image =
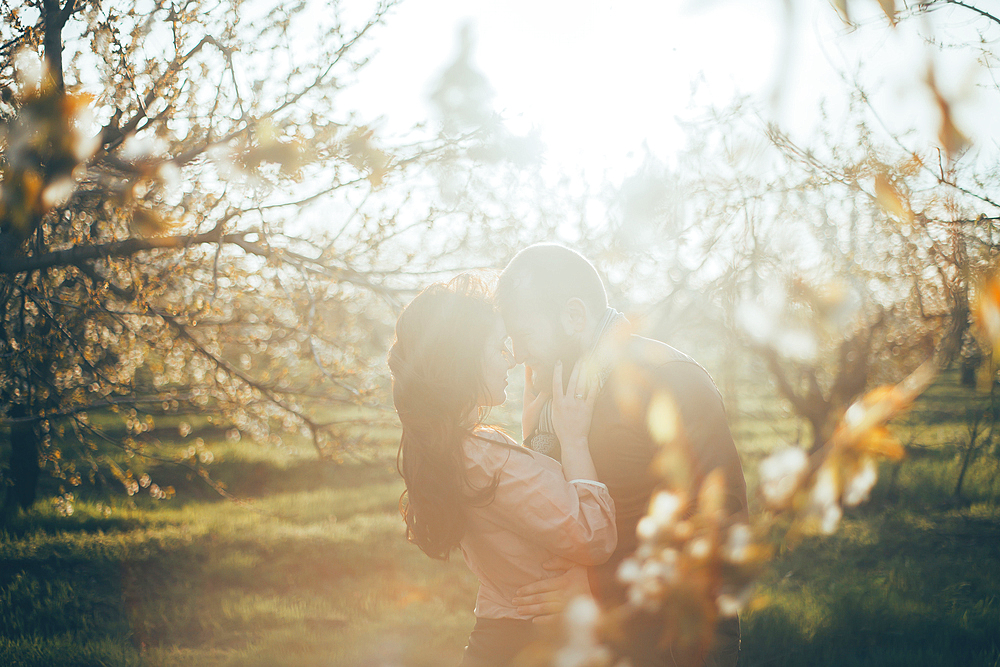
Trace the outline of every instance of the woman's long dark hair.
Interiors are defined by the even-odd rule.
[[[498,319],[483,282],[465,273],[450,282],[434,284],[424,290],[405,307],[397,320],[394,339],[388,358],[392,379],[393,400],[403,430],[397,460],[397,467],[407,486],[400,500],[400,510],[406,522],[408,539],[433,558],[446,560],[465,533],[465,506],[489,502],[495,492],[498,478],[485,488],[471,488],[465,468],[462,447],[465,440],[472,437],[481,420],[473,418],[481,396],[485,395],[484,366],[486,343]]]

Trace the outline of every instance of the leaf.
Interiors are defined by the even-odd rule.
[[[896,8],[894,0],[878,0],[879,4],[893,26],[897,25],[896,12]]]
[[[877,456],[884,457],[895,461],[899,461],[905,457],[905,449],[886,427],[882,426],[870,429],[863,434],[858,444],[858,448],[864,451]]]
[[[845,22],[851,23],[848,7],[848,0],[832,0],[834,6]]]
[[[896,385],[879,387],[869,392],[862,398],[856,401],[848,408],[831,441],[835,449],[850,449],[867,451],[893,459],[901,458],[905,452],[895,439],[884,427],[887,422],[911,405],[916,398],[929,386],[936,374],[936,365],[928,360]]]
[[[932,63],[929,67],[926,79],[933,95],[941,116],[938,134],[939,141],[950,160],[970,144],[969,140],[958,128],[954,123],[950,104],[943,95],[937,85]]]
[[[708,474],[702,483],[698,498],[698,509],[705,517],[720,517],[724,511],[726,490],[725,476],[721,468],[717,468]]]
[[[991,346],[997,348],[1000,341],[1000,278],[993,276],[979,288],[974,309],[974,315],[977,323],[986,336]]]
[[[369,173],[366,177],[374,188],[379,187],[383,182],[391,160],[389,155],[375,146],[372,141],[375,132],[364,126],[360,126],[353,129],[344,142],[345,156],[346,161],[360,171]]]
[[[650,434],[655,442],[662,447],[674,441],[679,431],[679,417],[676,405],[670,395],[666,392],[658,392],[651,399],[647,413],[647,426]]]
[[[969,140],[957,127],[954,123],[947,105],[941,99],[942,119],[939,129],[938,137],[941,144],[950,159],[954,157],[970,144]]]
[[[902,222],[912,224],[914,216],[908,201],[885,172],[875,175],[875,191],[876,201],[886,214]]]
[[[132,219],[131,228],[134,233],[147,237],[152,237],[161,236],[169,232],[172,228],[174,223],[163,216],[155,210],[139,207],[134,210]]]

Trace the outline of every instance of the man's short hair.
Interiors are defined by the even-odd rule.
[[[554,315],[570,298],[579,298],[599,317],[609,305],[603,282],[595,267],[580,253],[555,243],[540,243],[528,247],[517,253],[500,275],[495,294],[495,302],[504,313],[516,313],[526,305],[531,304]]]

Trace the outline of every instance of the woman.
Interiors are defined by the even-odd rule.
[[[469,640],[462,667],[504,666],[533,639],[531,619],[519,614],[513,600],[515,589],[549,575],[540,565],[556,554],[587,566],[602,563],[617,546],[613,504],[606,487],[598,482],[586,439],[597,391],[583,386],[576,368],[563,392],[562,369],[557,368],[553,385],[553,421],[562,449],[562,463],[518,445],[498,429],[482,424],[487,409],[506,401],[507,374],[515,364],[507,344],[504,326],[481,284],[465,274],[448,283],[429,286],[404,309],[396,324],[396,337],[389,354],[394,403],[403,428],[397,464],[408,488],[400,501],[409,539],[432,558],[447,559],[453,549],[460,548],[467,564],[481,582],[476,607],[477,622]]]

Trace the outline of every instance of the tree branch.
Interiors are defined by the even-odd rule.
[[[76,246],[66,249],[44,253],[39,255],[22,257],[0,257],[0,274],[14,275],[57,266],[78,265],[89,260],[131,256],[144,251],[168,248],[180,248],[209,243],[228,243],[233,244],[243,241],[244,233],[230,234],[221,234],[221,227],[217,227],[203,234],[144,238],[135,237],[124,240],[95,245]]]
[[[116,406],[127,405],[152,404],[161,403],[166,400],[172,400],[192,402],[194,395],[187,394],[181,395],[168,394],[161,396],[121,397],[89,404],[81,405],[60,409],[20,418],[7,418],[0,421],[0,425],[5,426],[16,423],[23,423],[49,419],[56,417],[76,415],[80,413]]]
[[[996,23],[1000,24],[1000,17],[998,17],[974,6],[958,0],[944,0],[944,4],[953,5],[964,8],[979,14],[984,17]]]
[[[103,128],[101,133],[106,150],[109,152],[119,145],[131,134],[135,132],[142,119],[147,117],[148,109],[156,99],[161,85],[165,81],[173,74],[178,71],[196,54],[207,44],[212,44],[226,55],[227,49],[211,36],[205,36],[193,47],[186,53],[170,62],[163,74],[153,85],[146,95],[135,115],[121,127],[117,127],[117,122],[120,117],[120,112],[116,113],[109,124]]]

